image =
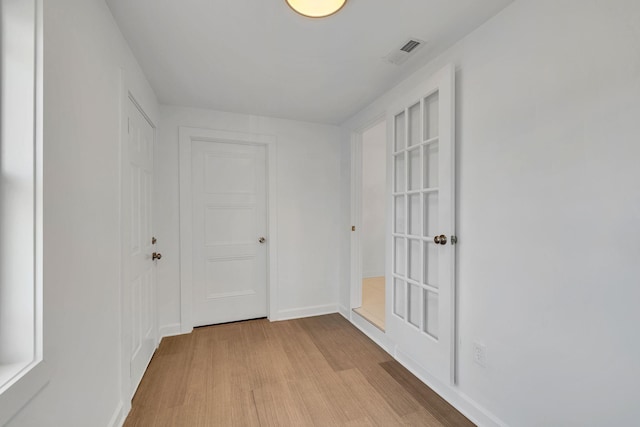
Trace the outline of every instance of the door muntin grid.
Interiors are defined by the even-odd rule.
[[[438,248],[433,239],[438,234],[439,196],[439,92],[435,91],[394,116],[393,125],[393,217],[393,269],[393,314],[407,324],[421,331],[424,335],[436,340],[438,339],[439,290],[438,275]]]

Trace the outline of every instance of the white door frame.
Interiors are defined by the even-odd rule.
[[[267,166],[267,285],[267,316],[272,321],[276,320],[277,306],[277,248],[276,159],[277,140],[275,136],[190,127],[179,127],[180,188],[180,276],[181,298],[181,333],[190,333],[193,329],[193,291],[192,264],[193,260],[192,247],[192,203],[191,184],[192,142],[197,141],[252,145],[262,145],[266,147]]]
[[[127,193],[125,188],[129,183],[124,180],[125,168],[129,167],[128,144],[128,103],[132,102],[151,126],[153,130],[153,141],[154,147],[157,140],[157,128],[155,124],[141,106],[129,88],[125,79],[124,70],[121,70],[120,121],[120,136],[119,157],[120,171],[119,175],[120,185],[119,203],[120,255],[120,305],[121,309],[120,320],[120,335],[121,341],[120,345],[121,385],[123,412],[128,413],[131,407],[131,400],[136,390],[132,390],[131,367],[131,331],[129,327],[131,323],[131,301],[127,298],[128,290],[128,281],[127,260],[129,248],[125,233],[124,221],[128,220],[124,214],[125,202],[124,197]],[[159,329],[157,311],[157,280],[154,280],[152,292],[155,329],[154,342],[156,349],[159,343]]]
[[[356,228],[351,234],[351,241],[350,298],[349,311],[362,306],[362,237],[361,233],[362,223],[362,191],[363,179],[362,175],[363,169],[363,134],[368,130],[386,120],[385,114],[380,114],[363,126],[351,132],[351,224]],[[385,229],[385,258],[387,253],[386,249],[388,236]],[[385,272],[388,264],[385,259]],[[388,189],[384,189],[386,194]]]

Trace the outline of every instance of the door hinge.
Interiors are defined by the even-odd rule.
[[[458,243],[458,237],[454,235],[452,235],[451,238],[451,244],[454,245]]]
[[[351,231],[354,232],[356,231],[356,226],[352,226]]]

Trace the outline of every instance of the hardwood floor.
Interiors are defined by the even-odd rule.
[[[474,426],[471,422],[405,369],[340,315],[331,315],[273,323],[265,319],[195,329],[192,334],[163,339],[133,400],[133,406],[124,427],[143,426],[363,426]]]

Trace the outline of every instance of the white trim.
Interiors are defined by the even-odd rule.
[[[403,353],[396,348],[394,358],[414,375],[433,390],[475,424],[479,426],[507,427],[506,423],[456,388],[443,383],[428,373],[426,369],[409,356]]]
[[[338,313],[340,314],[346,319],[350,321],[350,310],[346,307],[344,305],[340,305],[338,308]]]
[[[386,119],[385,113],[375,116],[364,125],[356,129],[351,132],[351,224],[356,227],[356,231],[351,233],[350,272],[350,309],[362,307],[362,277],[375,277],[384,276],[384,274],[373,276],[365,276],[362,270],[362,237],[361,233],[362,223],[362,191],[363,155],[362,150],[364,132],[378,125]],[[390,243],[385,241],[385,246]]]
[[[301,318],[319,316],[329,314],[338,313],[338,307],[334,304],[329,304],[327,305],[322,305],[305,307],[293,309],[280,310],[276,319],[271,318],[270,320],[275,321],[279,321],[296,319]]]
[[[125,412],[125,407],[121,401],[119,401],[117,406],[107,426],[110,427],[122,427],[125,421],[129,411]]]
[[[452,119],[450,124],[451,151],[450,167],[453,172],[451,175],[451,186],[452,196],[450,201],[451,205],[450,234],[457,237],[458,211],[457,199],[460,194],[457,184],[457,177],[459,173],[457,158],[457,147],[458,143],[456,129],[459,119],[456,112],[457,100],[456,66],[453,64],[449,64],[449,68],[445,70],[452,82],[450,86],[450,116]],[[451,365],[450,380],[452,384],[457,384],[458,380],[459,360],[458,348],[459,326],[459,306],[458,302],[459,298],[459,288],[457,271],[458,259],[458,245],[454,244],[452,250],[452,261],[450,266],[451,282],[451,319],[452,325],[450,349],[450,361]]]
[[[40,392],[49,383],[51,376],[51,370],[45,361],[33,362],[29,367],[25,368],[26,373],[2,393],[0,401],[0,426],[4,426],[7,423]]]
[[[179,127],[180,197],[180,259],[181,317],[181,333],[190,333],[193,329],[193,304],[192,297],[193,293],[192,262],[192,223],[186,219],[192,217],[191,173],[191,146],[194,139],[215,142],[264,145],[266,149],[267,159],[267,202],[268,230],[267,251],[268,255],[267,270],[268,316],[270,320],[274,320],[273,315],[278,312],[277,277],[277,188],[276,183],[277,173],[277,137],[270,135],[254,134],[231,131],[189,127]]]
[[[350,298],[349,309],[360,308],[362,304],[362,258],[361,237],[362,215],[361,209],[362,205],[362,134],[361,131],[352,132],[351,139],[351,222],[355,229],[351,234],[351,241]]]
[[[34,356],[33,361],[29,363],[10,380],[10,385],[6,384],[1,385],[4,390],[0,394],[0,427],[5,425],[44,388],[48,385],[52,375],[51,370],[45,359],[43,268],[43,174],[44,97],[43,92],[44,60],[44,47],[43,0],[34,0],[34,70],[33,79],[34,87],[33,124],[34,164],[34,192],[33,196],[34,206],[34,337]]]
[[[36,0],[36,55],[35,66],[36,70],[35,87],[35,114],[34,118],[35,124],[35,189],[34,193],[35,215],[34,221],[35,233],[35,280],[36,284],[35,291],[35,337],[36,341],[35,352],[36,359],[44,360],[44,301],[43,288],[44,280],[43,268],[44,236],[43,232],[44,186],[43,176],[44,166],[44,47],[44,21],[43,0]]]
[[[165,325],[159,328],[160,342],[162,338],[174,336],[182,334],[181,325],[180,323],[175,323],[173,324]]]

